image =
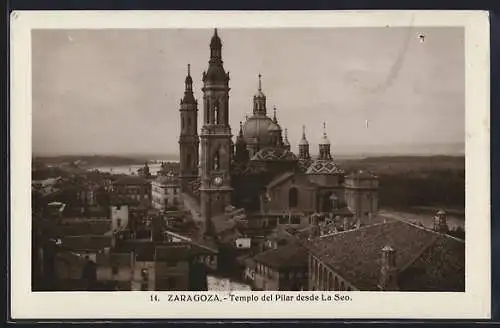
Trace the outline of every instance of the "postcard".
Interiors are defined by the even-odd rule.
[[[489,22],[487,12],[420,11],[264,12],[109,11],[25,12],[11,14],[11,315],[13,319],[427,319],[490,318]]]

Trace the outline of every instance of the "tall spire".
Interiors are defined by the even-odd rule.
[[[319,159],[324,160],[332,160],[332,157],[330,151],[330,142],[327,136],[326,127],[326,122],[323,122],[323,135],[321,140],[319,144]]]
[[[264,115],[264,117],[267,113],[266,105],[266,97],[262,90],[262,82],[261,80],[262,76],[259,72],[258,77],[258,90],[254,96],[253,99],[253,111],[254,115]]]
[[[273,108],[273,121],[276,125],[278,123],[276,113],[277,110],[275,105]]]
[[[187,75],[185,79],[185,90],[183,99],[181,100],[181,104],[184,103],[195,103],[195,99],[193,93],[193,82],[192,78],[190,74],[190,64],[187,64]]]
[[[305,160],[309,160],[310,159],[309,146],[308,142],[306,138],[305,125],[303,125],[302,128],[302,137],[299,143],[299,159]]]
[[[327,143],[329,146],[330,142],[329,139],[328,141],[326,126],[326,122],[323,122],[323,134],[320,144],[326,145]]]
[[[240,121],[239,125],[240,124],[239,136],[242,137],[243,137],[243,125],[241,121]]]
[[[222,42],[219,36],[218,35],[217,28],[214,28],[214,33],[211,39],[210,46],[211,52],[211,56],[210,56],[212,60],[218,59],[219,61],[221,58],[221,54]]]
[[[302,137],[300,141],[300,145],[308,145],[308,142],[306,136],[305,125],[302,125]]]
[[[290,143],[288,139],[288,130],[286,127],[284,130],[284,136],[283,145],[286,150],[290,150]]]

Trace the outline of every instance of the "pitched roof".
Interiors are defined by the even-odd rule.
[[[277,269],[304,268],[308,266],[308,250],[303,246],[297,242],[292,242],[292,243],[273,249],[262,252],[258,254],[254,257],[255,262],[261,263],[267,266]]]
[[[457,291],[462,289],[464,276],[464,263],[465,251],[463,242],[451,237],[401,221],[392,221],[385,223],[376,224],[316,239],[309,246],[310,251],[341,276],[358,288],[365,291],[378,290],[382,252],[382,247],[391,246],[396,250],[396,268],[400,273],[401,283],[400,290],[426,290],[432,287],[441,288],[445,285],[447,289]],[[420,274],[415,274],[414,268],[420,268]],[[445,276],[450,273],[450,277]]]
[[[295,161],[298,159],[294,153],[285,149],[281,148],[266,148],[261,150],[254,155],[251,160],[254,161]]]

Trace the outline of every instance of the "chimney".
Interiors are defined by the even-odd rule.
[[[391,246],[387,245],[382,250],[382,255],[380,272],[380,276],[379,289],[383,291],[394,291],[398,290],[397,281],[396,258],[396,252]]]
[[[437,232],[444,234],[448,233],[449,229],[448,225],[447,224],[447,215],[446,211],[442,210],[439,210],[434,218],[434,230]]]

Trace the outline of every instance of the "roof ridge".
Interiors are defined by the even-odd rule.
[[[406,270],[422,256],[428,249],[436,243],[439,238],[439,236],[434,236],[433,240],[426,245],[428,246],[423,247],[423,249],[415,256],[404,266],[399,270],[398,269],[398,274],[400,274]]]
[[[347,231],[342,231],[326,235],[320,236],[319,239],[326,237],[336,236],[337,235],[344,234],[352,232],[355,232],[373,227],[381,225],[389,224],[393,224],[397,222],[396,220],[391,219],[387,222],[381,222],[368,225],[364,226],[355,229],[345,230]]]

